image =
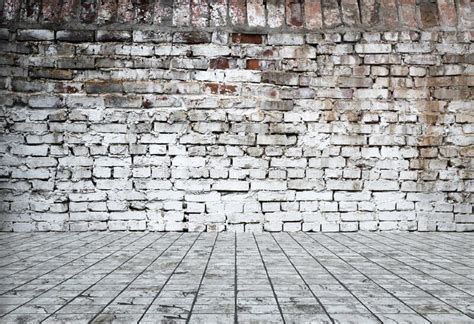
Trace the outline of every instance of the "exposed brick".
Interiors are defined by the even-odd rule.
[[[260,68],[260,60],[256,59],[251,59],[246,61],[246,68],[252,70],[259,70]]]
[[[260,44],[264,41],[262,35],[258,34],[242,34],[238,33],[240,34],[232,34],[232,41],[233,43],[254,44]]]
[[[230,85],[215,83],[206,83],[204,88],[212,94],[232,95],[236,93],[237,89],[238,88],[234,85]]]
[[[303,1],[299,0],[286,0],[286,24],[291,27],[295,28],[299,28],[303,26],[303,12],[304,8],[303,5]]]
[[[209,63],[209,68],[214,69],[227,69],[230,67],[229,63],[229,59],[225,58],[218,58],[214,59],[211,59]]]

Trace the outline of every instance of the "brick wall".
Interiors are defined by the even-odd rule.
[[[465,231],[474,229],[473,202],[474,181],[473,34],[470,0],[397,1],[273,0],[174,0],[137,1],[89,0],[2,0],[0,35],[0,130],[0,229],[6,231],[58,231],[117,230],[184,231],[341,231],[374,230]]]

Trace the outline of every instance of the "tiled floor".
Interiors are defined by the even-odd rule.
[[[259,234],[207,233],[74,233],[0,234],[0,323],[35,322],[158,323],[190,322],[195,323],[262,323],[275,322],[298,323],[370,323],[375,322],[398,323],[474,323],[474,233],[329,233],[292,233]]]

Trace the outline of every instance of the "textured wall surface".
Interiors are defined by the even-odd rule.
[[[251,231],[336,231],[381,230],[459,231],[474,230],[473,201],[474,181],[473,32],[470,0],[412,1],[408,0],[316,1],[158,0],[154,1],[2,0],[0,35],[0,229],[5,231],[86,230]]]

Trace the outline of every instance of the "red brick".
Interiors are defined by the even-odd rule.
[[[440,22],[442,26],[455,26],[457,22],[456,8],[453,0],[438,0],[437,2],[438,6],[438,10],[440,15]]]
[[[246,2],[241,0],[229,0],[229,16],[233,25],[244,25],[246,21]]]
[[[305,18],[305,27],[309,29],[320,29],[322,26],[321,0],[306,0],[304,4]]]
[[[324,25],[329,28],[334,28],[341,25],[342,24],[340,14],[339,5],[337,1],[338,0],[323,0],[322,3],[323,16],[325,17],[324,21]]]
[[[260,60],[256,59],[248,59],[246,62],[246,68],[252,70],[260,70]]]
[[[263,56],[272,58],[275,54],[273,50],[271,49],[266,49],[262,54]]]
[[[209,9],[206,0],[192,0],[191,5],[191,22],[193,26],[200,27],[204,27],[208,26],[209,16]]]
[[[399,0],[399,10],[401,22],[401,24],[410,27],[415,28],[417,27],[416,16],[416,0]]]
[[[423,28],[427,28],[434,27],[438,25],[438,17],[437,8],[436,4],[432,3],[427,0],[422,0],[422,1],[419,5],[420,12],[421,22]]]
[[[215,94],[218,93],[219,89],[219,84],[217,83],[206,83],[205,86],[205,90],[209,90],[211,94]]]
[[[363,24],[368,26],[372,26],[377,24],[379,20],[378,17],[378,8],[377,4],[375,0],[361,0],[361,12],[362,22]]]
[[[360,24],[360,15],[358,3],[356,0],[341,0],[342,18],[345,25],[350,26],[355,26]]]
[[[237,86],[233,85],[222,85],[221,90],[220,88],[220,93],[223,94],[235,94],[237,91]]]
[[[298,28],[303,26],[303,4],[301,0],[286,0],[286,22],[288,26]]]
[[[262,35],[256,34],[232,34],[232,42],[235,43],[257,44],[261,44],[263,42]]]

